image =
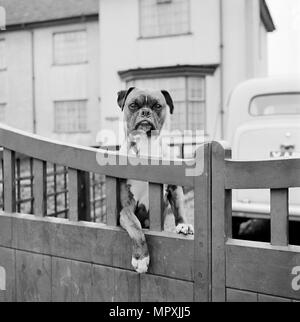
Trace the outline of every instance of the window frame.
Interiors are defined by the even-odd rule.
[[[88,118],[88,99],[68,99],[64,100],[54,100],[53,103],[53,109],[54,107],[53,114],[53,120],[54,120],[53,124],[54,126],[53,133],[60,135],[64,135],[81,134],[86,134],[91,132],[92,131],[88,129],[88,123],[89,125]],[[58,103],[62,103],[73,102],[86,102],[86,130],[78,131],[57,131],[57,128],[56,123],[57,125],[56,118],[56,111],[55,104]]]
[[[192,20],[191,13],[191,0],[185,0],[187,1],[188,11],[188,26],[187,31],[176,33],[165,34],[157,35],[150,35],[146,36],[142,35],[142,18],[141,20],[142,14],[142,5],[141,1],[143,0],[138,0],[138,11],[139,27],[138,40],[157,39],[161,38],[176,37],[192,35],[191,26],[191,18]],[[169,1],[171,2],[161,3],[156,2],[156,5],[164,5],[171,4],[173,0]]]
[[[87,37],[88,35],[88,33],[86,28],[84,28],[82,29],[66,30],[56,31],[52,33],[52,65],[55,66],[63,66],[82,65],[87,64],[89,63],[88,54],[88,49],[87,52],[86,58],[84,61],[80,62],[73,62],[59,63],[55,61],[55,36],[59,34],[63,34],[81,32],[85,32]],[[88,36],[87,39],[87,48],[88,46]]]

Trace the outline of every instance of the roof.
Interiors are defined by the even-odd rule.
[[[13,26],[52,21],[60,20],[68,18],[73,18],[85,16],[98,15],[99,9],[99,0],[0,0],[0,6],[4,7],[6,14],[6,26]]]
[[[276,30],[276,28],[266,1],[267,0],[261,0],[260,3],[260,15],[263,23],[265,27],[268,32],[272,32]]]
[[[29,24],[33,24],[52,21],[96,15],[99,13],[99,0],[0,0],[0,6],[5,8],[6,12],[6,26],[22,26]],[[267,31],[271,32],[276,29],[267,4],[265,0],[260,0],[260,12],[262,21]]]

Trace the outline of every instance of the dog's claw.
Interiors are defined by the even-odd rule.
[[[150,258],[151,257],[147,256],[141,259],[137,259],[134,257],[132,257],[132,265],[136,271],[137,273],[142,274],[147,272],[148,271],[148,267],[150,262]]]
[[[189,234],[193,235],[194,234],[194,230],[192,225],[188,224],[178,224],[176,227],[176,233],[181,234],[187,235]]]

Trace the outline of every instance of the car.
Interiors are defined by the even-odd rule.
[[[300,77],[290,78],[277,77],[275,78],[267,78],[253,79],[242,83],[235,88],[231,94],[228,105],[228,119],[227,138],[232,148],[232,158],[236,160],[258,160],[292,158],[300,158]],[[269,218],[270,210],[270,191],[262,190],[244,190],[233,192],[233,209],[235,216],[255,218]],[[300,221],[300,189],[290,189],[290,219],[296,221]]]

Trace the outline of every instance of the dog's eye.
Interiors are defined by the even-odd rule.
[[[138,107],[137,106],[135,103],[133,103],[129,105],[129,109],[134,110]]]
[[[156,104],[155,107],[156,110],[161,110],[162,109],[162,105],[158,104]]]

